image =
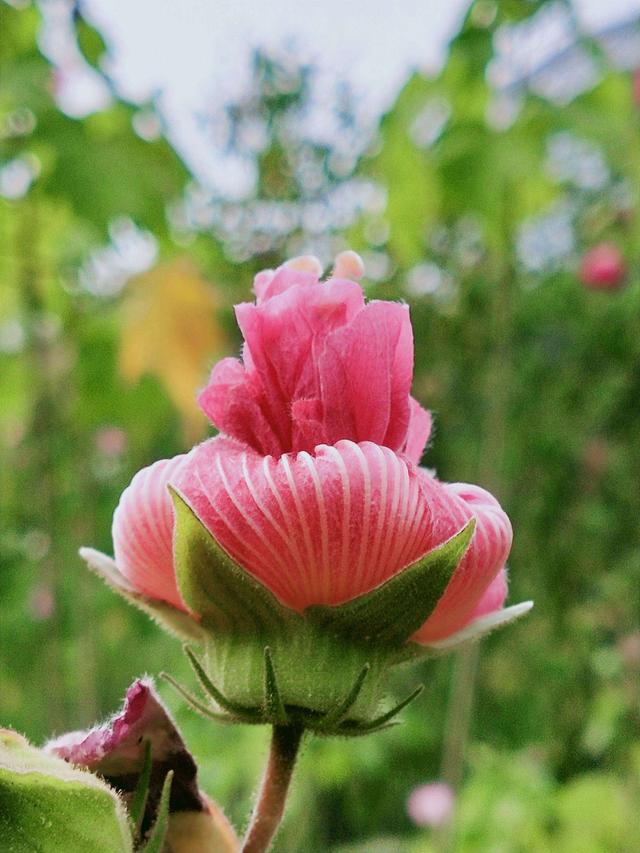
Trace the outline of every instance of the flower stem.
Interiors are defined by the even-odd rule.
[[[277,830],[283,815],[288,791],[303,732],[302,727],[290,725],[275,725],[273,729],[269,756],[258,797],[242,847],[242,853],[266,853]]]

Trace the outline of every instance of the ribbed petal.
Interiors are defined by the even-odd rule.
[[[460,629],[477,615],[475,611],[483,596],[505,564],[512,541],[512,531],[509,519],[493,496],[480,487],[466,484],[443,484],[433,478],[426,471],[420,470],[420,477],[426,499],[431,509],[434,525],[433,546],[446,540],[464,525],[474,515],[476,519],[476,529],[468,550],[432,614],[415,636],[414,640],[424,643],[442,639]]]
[[[112,530],[115,561],[121,573],[142,593],[154,599],[166,601],[181,609],[186,609],[177,590],[173,567],[172,539],[174,522],[172,502],[166,484],[176,482],[186,456],[180,455],[168,460],[161,460],[137,473],[128,487],[123,493],[114,514]]]
[[[505,563],[511,541],[510,521],[492,496],[477,486],[441,483],[385,447],[366,442],[339,441],[335,446],[319,445],[314,453],[286,454],[278,458],[257,454],[238,442],[221,436],[194,448],[189,455],[160,461],[138,473],[122,496],[113,521],[115,560],[121,572],[141,593],[185,609],[176,586],[172,554],[173,508],[166,484],[175,485],[222,546],[239,563],[273,591],[282,602],[300,611],[311,604],[335,604],[351,599],[375,587],[458,532],[473,515],[478,520],[472,543],[432,615],[414,637],[417,642],[436,642],[456,632],[472,620],[501,608],[506,594]]]
[[[496,576],[482,596],[475,608],[470,618],[470,621],[483,617],[498,610],[502,609],[508,593],[507,573],[504,567]]]
[[[231,556],[271,589],[282,602],[298,611],[312,604],[337,604],[373,588],[427,551],[432,538],[432,521],[416,470],[387,448],[367,442],[340,441],[334,446],[319,446],[313,456],[306,452],[279,457],[262,457],[231,440],[219,437],[194,448],[181,472],[178,485],[197,514]]]

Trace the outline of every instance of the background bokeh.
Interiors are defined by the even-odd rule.
[[[0,2],[0,721],[39,743],[52,734],[87,725],[115,710],[133,677],[166,669],[190,682],[179,646],[89,575],[76,554],[83,543],[110,552],[110,519],[120,493],[140,466],[184,450],[212,430],[192,400],[214,360],[239,348],[231,305],[248,297],[253,273],[309,250],[327,263],[346,246],[360,251],[366,263],[368,297],[407,300],[411,305],[416,345],[415,395],[436,414],[436,436],[423,461],[444,479],[480,482],[498,496],[514,522],[510,602],[533,598],[537,606],[527,618],[483,642],[479,654],[433,660],[395,677],[397,696],[424,680],[426,693],[404,713],[405,725],[369,739],[309,741],[278,848],[279,853],[428,853],[432,851],[623,853],[640,849],[640,284],[640,74],[640,13],[585,32],[569,3],[479,0],[471,5],[438,75],[410,74],[381,122],[363,122],[347,82],[326,95],[333,133],[319,137],[312,124],[315,67],[293,51],[256,50],[241,94],[206,118],[213,141],[254,175],[246,192],[226,195],[198,178],[170,143],[157,101],[129,103],[106,71],[110,46],[80,12],[64,2],[33,4]],[[192,715],[165,686],[160,687],[201,766],[203,785],[242,825],[266,751],[266,730],[216,727]],[[407,817],[405,802],[416,785],[443,777],[458,786],[456,819],[449,829],[418,828]],[[100,105],[81,115],[68,104],[79,70],[103,88]],[[589,251],[603,243],[618,248],[613,273],[600,278]],[[550,32],[560,32],[560,47],[549,51]]]

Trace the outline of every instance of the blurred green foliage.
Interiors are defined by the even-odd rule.
[[[230,305],[247,296],[252,273],[301,250],[317,250],[326,261],[346,244],[362,253],[370,271],[369,296],[410,300],[416,341],[415,394],[436,413],[436,440],[423,461],[445,479],[478,482],[496,492],[514,522],[510,601],[534,598],[537,606],[527,619],[483,643],[467,768],[450,850],[620,853],[640,848],[640,600],[640,417],[640,290],[637,273],[640,256],[640,113],[629,73],[608,67],[597,45],[586,44],[599,68],[593,85],[560,105],[533,93],[527,81],[502,91],[488,84],[500,28],[544,8],[545,3],[474,3],[439,77],[411,76],[368,144],[346,98],[336,145],[319,144],[295,129],[308,110],[310,69],[289,67],[258,54],[251,94],[229,108],[230,146],[256,163],[256,193],[241,203],[205,194],[162,134],[139,133],[151,117],[163,129],[153,104],[131,105],[117,96],[99,63],[108,47],[82,16],[74,17],[81,52],[109,94],[107,106],[81,119],[65,114],[56,99],[56,69],[40,50],[41,13],[31,4],[19,10],[0,1],[0,437],[2,537],[0,543],[0,720],[37,741],[109,714],[135,675],[169,669],[185,682],[189,677],[178,646],[88,575],[75,554],[82,543],[110,551],[109,523],[119,495],[137,468],[184,449],[184,417],[156,367],[133,386],[121,374],[119,354],[136,270],[127,253],[179,264],[186,253],[209,284],[216,309],[210,356],[199,351],[203,379],[225,335],[238,346]],[[438,776],[452,662],[445,657],[395,677],[399,696],[422,677],[427,689],[399,730],[359,741],[309,741],[278,850],[425,853],[446,848],[447,840],[412,827],[404,811],[412,787]],[[167,697],[201,765],[205,787],[241,825],[266,749],[266,732],[258,729],[218,729],[195,717],[170,693]],[[604,239],[618,244],[627,260],[627,282],[619,292],[590,292],[577,280],[577,262],[586,249]],[[263,146],[242,151],[242,125],[258,121],[266,134]],[[345,156],[344,138],[358,154]],[[340,207],[357,196],[370,201]]]

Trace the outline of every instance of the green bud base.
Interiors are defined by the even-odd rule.
[[[297,724],[323,734],[362,734],[388,725],[395,714],[420,692],[420,688],[390,712],[378,715],[389,668],[410,657],[411,637],[434,609],[469,544],[475,524],[472,520],[456,535],[373,590],[343,604],[311,606],[301,614],[283,605],[267,588],[230,558],[178,493],[172,490],[176,516],[174,547],[177,581],[183,601],[200,617],[203,657],[199,660],[189,648],[187,652],[208,702],[206,706],[169,678],[196,710],[219,719],[252,723]]]
[[[323,735],[357,736],[387,728],[396,724],[393,718],[423,691],[422,684],[404,700],[388,711],[376,717],[372,712],[363,717],[364,709],[375,712],[381,698],[387,667],[379,667],[377,683],[369,679],[372,668],[368,662],[364,664],[351,683],[335,701],[329,701],[329,693],[325,688],[320,691],[321,702],[327,704],[326,710],[318,710],[319,684],[325,686],[322,677],[310,670],[307,688],[299,702],[295,704],[283,701],[290,685],[281,681],[273,659],[271,647],[265,646],[260,671],[248,684],[251,694],[250,702],[237,701],[212,682],[203,664],[189,647],[184,647],[209,706],[205,705],[166,673],[162,676],[173,685],[193,709],[207,717],[223,722],[239,722],[251,724],[269,724],[275,726],[296,726]],[[262,688],[258,702],[252,690],[261,678]],[[300,688],[300,680],[295,678],[294,692]],[[233,678],[230,686],[237,687]],[[243,667],[246,658],[242,653]]]

